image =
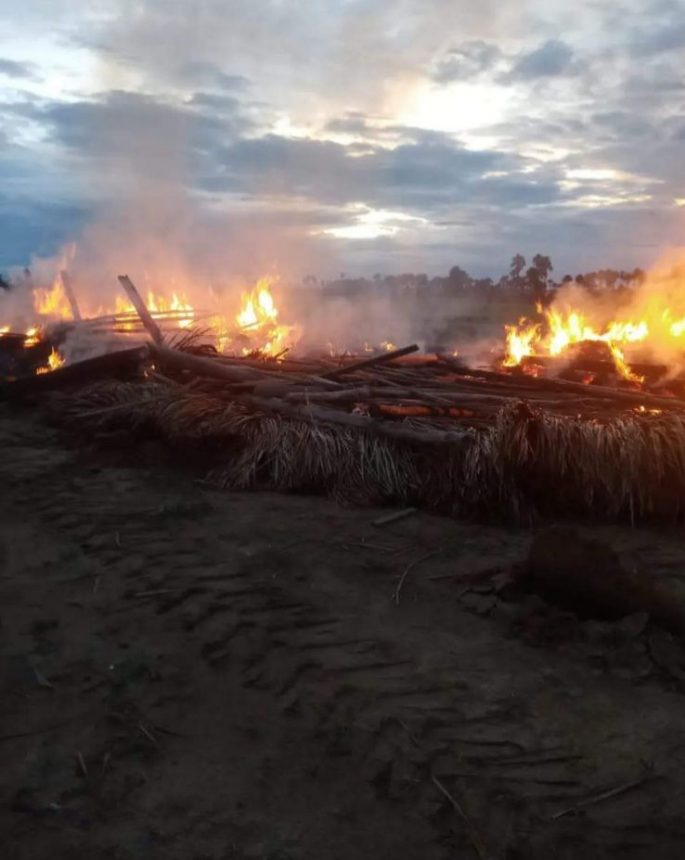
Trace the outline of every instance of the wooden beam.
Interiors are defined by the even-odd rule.
[[[75,321],[80,322],[82,318],[80,311],[73,289],[69,273],[65,270],[60,270],[60,276],[61,280],[67,300],[68,300],[73,318]]]
[[[322,377],[329,379],[337,379],[339,376],[391,361],[402,356],[416,352],[419,348],[417,344],[412,345],[378,355],[362,361],[356,362],[336,368],[323,374]]]
[[[152,338],[155,344],[161,345],[165,342],[161,331],[157,324],[152,317],[137,289],[130,279],[127,275],[119,275],[118,279],[120,283],[139,316],[143,324]]]

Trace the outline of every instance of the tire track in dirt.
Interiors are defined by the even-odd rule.
[[[242,687],[268,695],[275,708],[335,752],[336,743],[349,750],[380,802],[416,810],[427,818],[435,834],[435,857],[456,850],[464,857],[473,852],[473,835],[455,810],[455,796],[488,848],[488,856],[577,856],[574,851],[610,851],[619,846],[622,857],[645,857],[641,838],[619,839],[601,822],[588,822],[581,837],[576,826],[549,822],[550,813],[588,792],[590,772],[554,724],[534,726],[524,704],[502,694],[502,684],[474,688],[474,672],[436,645],[415,653],[412,637],[402,637],[403,613],[396,627],[379,636],[375,605],[365,614],[348,588],[327,575],[325,587],[318,588],[316,571],[301,573],[302,557],[266,550],[248,556],[236,550],[236,535],[217,495],[206,512],[190,513],[188,519],[164,516],[165,488],[148,485],[144,474],[123,469],[90,471],[74,480],[71,459],[56,447],[14,446],[11,468],[0,467],[0,478],[12,487],[15,509],[39,515],[46,529],[55,530],[93,564],[92,576],[111,592],[111,612],[127,614],[129,622],[160,626],[177,638],[177,647],[193,653],[220,684],[227,664]],[[663,835],[663,847],[678,844],[680,835]],[[193,500],[206,494],[192,487]],[[446,791],[436,791],[436,779]]]

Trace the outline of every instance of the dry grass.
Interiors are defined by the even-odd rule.
[[[537,513],[592,516],[610,520],[681,519],[685,506],[685,419],[677,414],[639,416],[631,413],[604,422],[571,418],[546,412],[532,412],[518,405],[502,409],[491,427],[476,433],[465,444],[436,446],[398,441],[350,428],[315,424],[259,413],[212,393],[155,382],[136,384],[104,382],[60,401],[58,413],[92,433],[123,428],[160,435],[175,446],[211,439],[218,454],[209,478],[221,486],[245,489],[256,487],[327,494],[358,504],[386,502],[420,506],[452,513],[525,519]]]

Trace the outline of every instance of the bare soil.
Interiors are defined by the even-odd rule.
[[[582,620],[531,597],[507,594],[506,573],[525,559],[532,532],[418,514],[378,529],[371,522],[384,511],[345,508],[318,497],[218,492],[188,473],[171,470],[154,450],[139,451],[126,460],[67,446],[38,416],[0,411],[0,685],[0,837],[3,857],[106,860],[323,860],[470,858],[682,858],[685,844],[685,651],[675,638],[636,615],[617,623]],[[685,583],[685,539],[680,532],[594,526],[589,531],[678,589]]]

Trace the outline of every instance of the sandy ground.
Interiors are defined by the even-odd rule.
[[[532,534],[524,530],[471,524],[420,514],[378,529],[371,522],[381,511],[343,508],[322,498],[218,492],[164,466],[120,461],[67,447],[38,418],[0,410],[0,613],[2,645],[0,716],[0,834],[3,858],[167,860],[414,858],[682,858],[685,850],[685,659],[682,647],[666,634],[631,619],[619,625],[582,621],[547,608],[537,598],[505,599],[476,574],[507,570],[524,558]],[[678,580],[685,572],[685,539],[678,532],[592,528],[656,574]]]

